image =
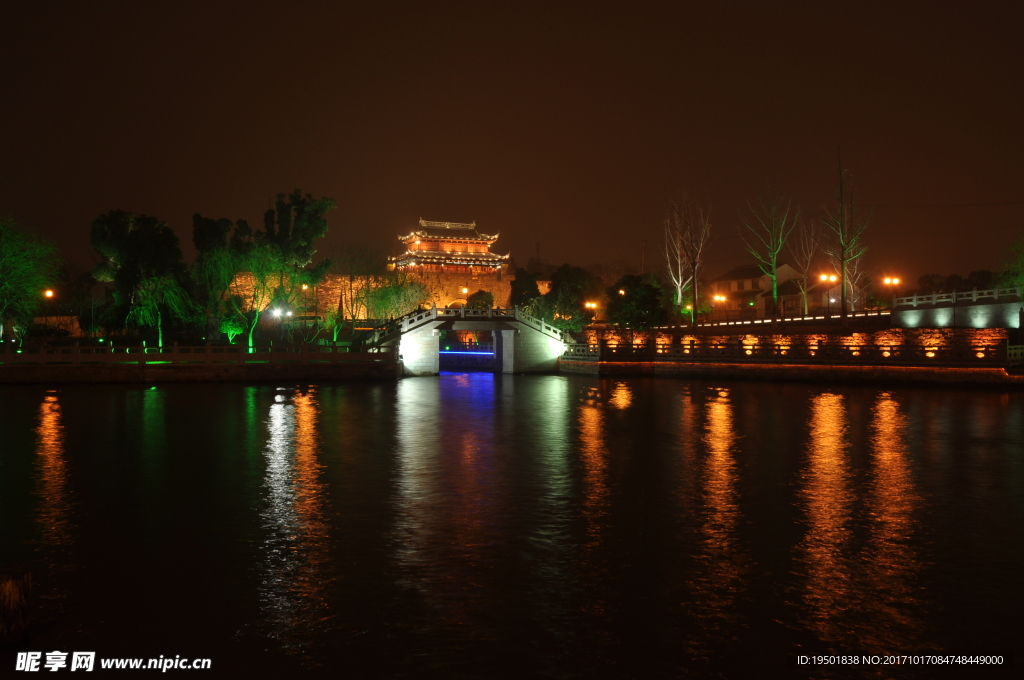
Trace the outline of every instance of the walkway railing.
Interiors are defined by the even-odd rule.
[[[999,365],[1024,362],[1024,346],[1009,345],[1005,342],[944,346],[912,346],[885,344],[824,344],[766,345],[738,342],[672,345],[622,345],[569,344],[561,358],[574,361],[656,361],[780,363],[865,364],[878,365],[906,363],[921,364]]]
[[[381,330],[375,334],[372,344],[378,345],[394,338],[395,335],[411,331],[427,323],[438,320],[449,320],[484,321],[493,320],[516,321],[527,325],[555,339],[563,340],[563,331],[542,320],[528,314],[517,307],[513,309],[475,309],[463,307],[459,308],[435,308],[414,311],[390,322]]]
[[[920,305],[952,305],[962,301],[990,303],[1001,301],[1011,302],[1023,300],[1022,295],[1024,291],[1021,287],[1004,288],[984,290],[956,291],[949,293],[937,293],[930,295],[917,295],[895,298],[893,307],[916,307]]]
[[[252,352],[245,346],[231,345],[179,346],[175,345],[158,348],[138,346],[97,347],[93,346],[81,347],[77,343],[71,346],[44,346],[20,351],[6,346],[0,353],[0,364],[8,365],[23,364],[66,364],[70,365],[107,364],[216,364],[221,363],[242,364],[297,363],[303,364],[376,361],[395,361],[396,357],[390,348],[374,348],[361,352],[345,347],[310,345],[279,345],[254,347]]]
[[[784,323],[800,323],[820,321],[831,323],[841,321],[842,315],[837,312],[828,312],[803,316],[798,315],[780,316],[777,322]],[[770,318],[763,319],[744,319],[729,321],[716,321],[697,323],[697,327],[718,327],[752,325],[771,325],[775,322]],[[854,323],[878,320],[881,317],[888,317],[891,311],[885,310],[878,311],[852,311],[847,314],[847,319]]]

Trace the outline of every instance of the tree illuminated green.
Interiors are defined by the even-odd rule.
[[[427,288],[423,283],[413,280],[403,273],[395,272],[384,278],[384,285],[368,286],[364,289],[363,299],[369,318],[379,320],[396,318],[415,310],[428,296]]]
[[[173,275],[169,274],[161,277],[154,277],[143,280],[134,291],[131,309],[126,318],[127,322],[156,328],[158,337],[158,347],[163,347],[163,325],[165,308],[174,318],[185,319],[191,315],[193,308],[192,301]]]
[[[254,346],[256,329],[263,313],[273,305],[291,309],[303,305],[302,291],[318,284],[331,266],[331,260],[325,259],[313,267],[309,266],[315,253],[314,242],[327,233],[326,211],[336,206],[332,198],[317,199],[296,189],[292,194],[279,194],[273,207],[264,214],[264,231],[252,230],[244,220],[239,220],[228,237],[230,226],[226,220],[194,222],[199,231],[194,232],[197,248],[202,244],[217,256],[205,266],[210,268],[209,279],[211,287],[225,281],[227,271],[234,271],[226,291],[220,295],[225,309],[220,320],[232,319],[244,324],[250,352]],[[300,314],[310,310],[300,309]]]
[[[16,329],[26,329],[31,323],[35,311],[42,300],[43,290],[52,284],[56,275],[58,260],[56,248],[46,241],[36,237],[6,218],[0,218],[0,338],[8,322],[13,321]]]
[[[760,271],[771,281],[772,307],[772,319],[778,319],[778,272],[780,254],[799,219],[799,209],[791,208],[791,202],[780,197],[765,198],[760,197],[757,206],[748,203],[750,217],[740,219],[745,227],[740,230],[740,236],[748,252],[756,258]]]

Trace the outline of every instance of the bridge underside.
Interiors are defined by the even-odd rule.
[[[490,367],[494,372],[507,373],[543,373],[556,371],[559,359],[565,349],[562,341],[528,326],[511,320],[480,321],[456,319],[439,319],[402,334],[399,340],[399,355],[403,364],[403,375],[437,375],[440,370],[440,344],[443,331],[490,331],[493,338],[493,355]]]

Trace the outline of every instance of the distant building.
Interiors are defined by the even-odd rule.
[[[807,283],[807,313],[813,315],[824,313],[838,313],[841,307],[841,286],[837,283],[810,279]],[[788,317],[804,315],[804,295],[798,284],[798,276],[785,282],[779,284],[778,290],[781,315]],[[849,310],[853,310],[852,302],[848,301]]]
[[[424,283],[429,291],[433,302],[440,307],[465,305],[468,295],[483,290],[492,293],[496,306],[505,306],[510,296],[510,284],[508,280],[508,254],[501,255],[491,251],[491,247],[499,236],[480,233],[474,223],[431,222],[420,219],[417,228],[397,238],[405,247],[405,252],[389,258],[388,269],[407,272]]]
[[[726,298],[722,300],[711,299],[717,313],[738,318],[765,318],[771,316],[772,291],[770,277],[764,274],[758,264],[752,264],[735,268],[711,281],[711,295]],[[785,282],[799,277],[799,273],[788,264],[780,264],[776,272],[779,287]]]

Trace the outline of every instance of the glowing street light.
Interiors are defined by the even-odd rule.
[[[48,289],[44,291],[43,295],[47,298],[52,298],[54,295],[54,291],[50,289]]]
[[[895,298],[898,294],[898,289],[897,287],[900,283],[900,279],[895,277],[886,277],[882,280],[884,284],[889,287],[890,295],[893,299],[893,306],[895,306]]]

